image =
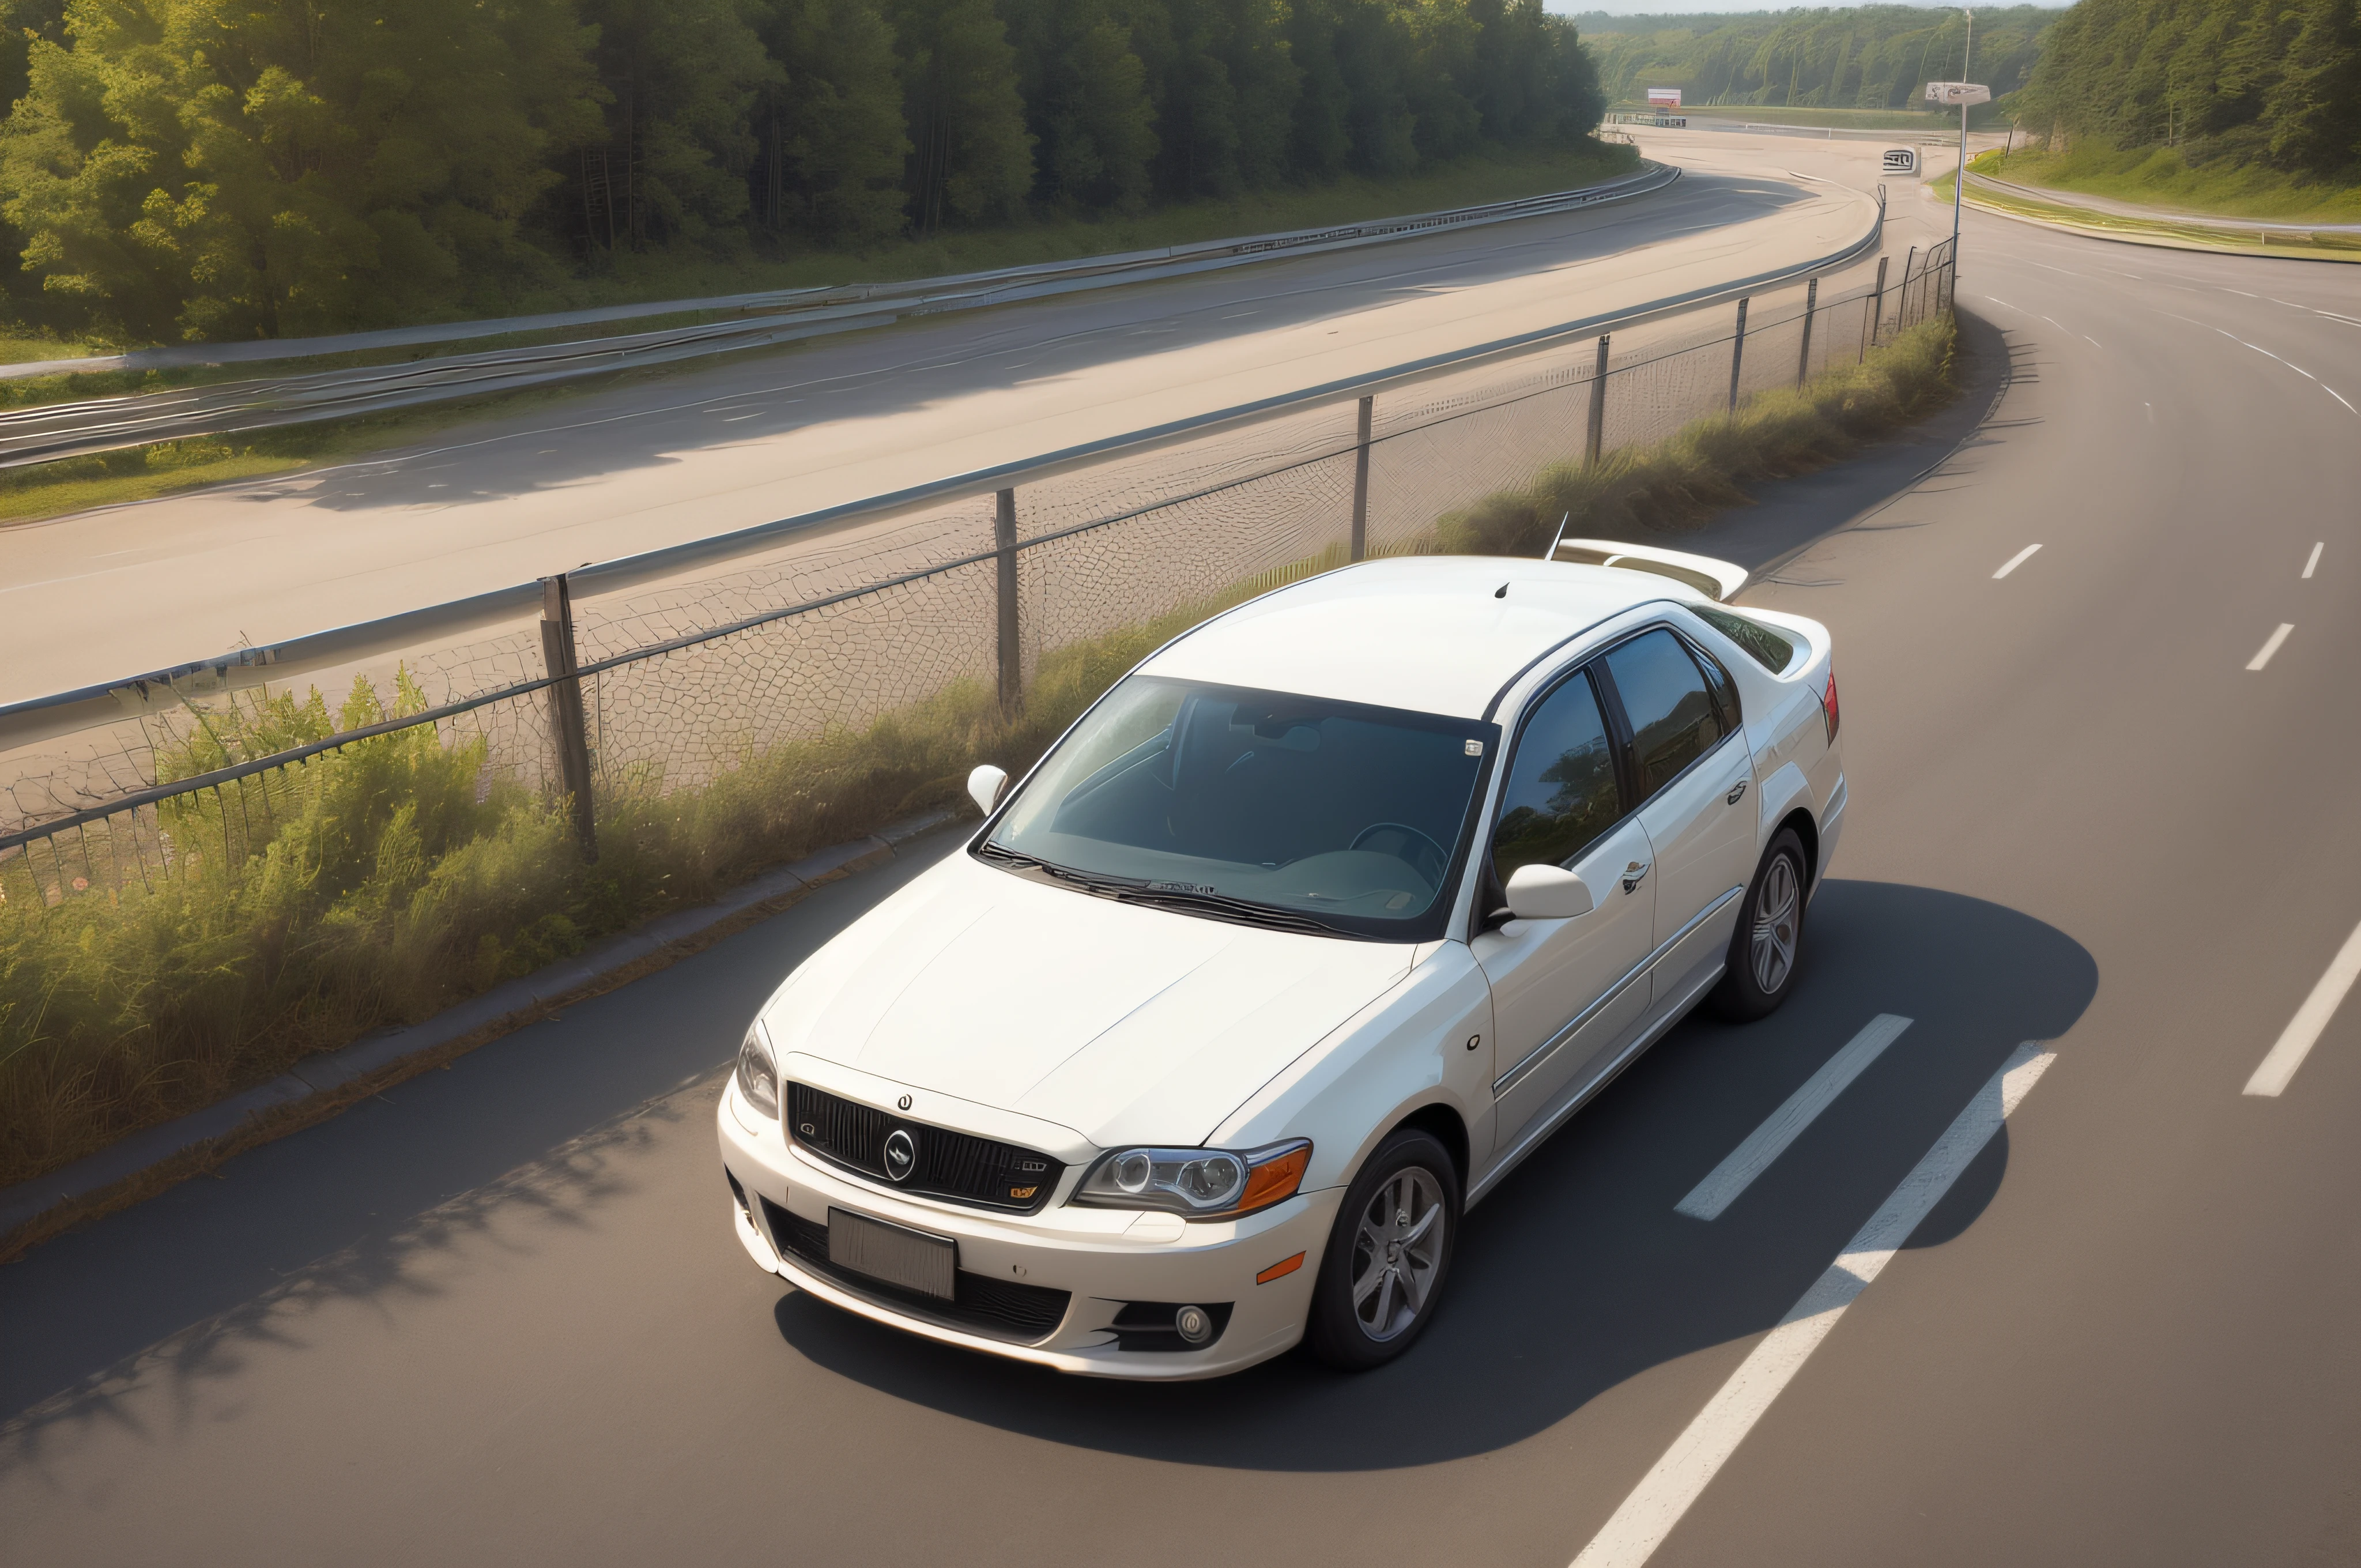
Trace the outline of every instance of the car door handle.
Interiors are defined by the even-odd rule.
[[[1736,805],[1744,795],[1748,788],[1748,781],[1741,779],[1735,783],[1726,796],[1727,804]]]
[[[1652,868],[1652,862],[1631,861],[1622,876],[1621,884],[1624,892],[1628,894],[1634,892]]]

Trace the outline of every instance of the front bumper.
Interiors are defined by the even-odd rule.
[[[787,1144],[780,1124],[746,1107],[732,1080],[717,1113],[721,1157],[738,1195],[731,1207],[739,1238],[757,1265],[834,1305],[925,1337],[1078,1374],[1156,1380],[1201,1378],[1231,1373],[1283,1352],[1301,1338],[1315,1275],[1343,1190],[1310,1191],[1237,1221],[1190,1222],[1177,1216],[1054,1204],[1035,1216],[1002,1215],[886,1190],[812,1160]],[[960,1298],[956,1304],[937,1303],[826,1265],[823,1241],[830,1206],[957,1241]],[[1133,1302],[1230,1307],[1222,1332],[1202,1349],[1137,1349],[1122,1343],[1179,1343],[1117,1332],[1116,1316]],[[1255,1277],[1299,1253],[1301,1266],[1262,1285]]]

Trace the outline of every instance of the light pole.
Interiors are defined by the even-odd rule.
[[[1956,268],[1966,170],[1968,104],[1964,99],[1960,102],[1960,135],[1958,170],[1955,178],[1954,229],[1952,238],[1952,264]],[[1971,57],[1973,16],[1971,7],[1963,7],[1966,22],[1961,80],[1967,80]]]
[[[1956,269],[1960,219],[1960,206],[1963,197],[1966,170],[1967,113],[1970,105],[1990,102],[1992,94],[1987,85],[1960,82],[1927,83],[1925,101],[1940,104],[1958,104],[1960,109],[1960,134],[1958,169],[1955,173],[1955,190],[1952,264]]]

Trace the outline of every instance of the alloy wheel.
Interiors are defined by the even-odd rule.
[[[1794,966],[1800,906],[1798,881],[1793,861],[1784,853],[1775,856],[1766,867],[1756,906],[1751,938],[1751,966],[1755,985],[1767,995],[1775,995],[1784,984]]]
[[[1380,1187],[1358,1218],[1352,1257],[1351,1308],[1363,1333],[1371,1341],[1385,1342],[1407,1332],[1421,1318],[1433,1288],[1444,1253],[1448,1218],[1439,1180],[1422,1167],[1410,1166],[1396,1172]]]

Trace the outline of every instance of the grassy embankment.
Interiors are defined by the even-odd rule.
[[[2361,234],[2225,228],[2214,225],[2175,221],[2170,206],[2208,215],[2247,216],[2272,223],[2361,223],[2361,191],[2338,192],[2262,179],[2253,192],[2238,195],[2234,181],[2217,173],[2182,185],[2166,178],[2150,184],[2132,173],[2077,180],[2070,187],[2048,177],[2056,164],[2085,158],[2081,149],[2066,155],[1984,152],[1970,159],[1971,172],[2058,192],[2056,202],[1970,182],[1967,203],[2003,213],[2100,232],[2230,252],[2361,261]],[[2158,205],[2157,216],[2130,215],[2076,203],[2077,193]],[[1955,177],[1948,174],[1930,182],[1938,198],[1950,201]],[[2149,164],[2171,156],[2165,148],[2139,159]],[[2087,167],[2105,161],[2092,153]]]
[[[928,807],[959,801],[966,770],[983,759],[1021,770],[1081,708],[1170,633],[1231,603],[1341,563],[1331,551],[1145,624],[1046,655],[1022,712],[1005,716],[981,687],[961,686],[871,726],[750,756],[738,771],[702,789],[643,792],[600,802],[599,861],[585,865],[573,850],[564,812],[512,785],[479,796],[481,743],[447,743],[431,725],[358,743],[276,775],[269,802],[196,796],[168,809],[163,828],[181,850],[170,878],[73,889],[19,855],[0,868],[0,1185],[32,1178],[137,1129],[207,1104],[384,1023],[412,1021],[667,911],[698,903],[761,871]],[[1800,389],[1763,394],[1656,444],[1548,468],[1531,484],[1442,518],[1420,550],[1538,554],[1566,511],[1576,532],[1638,537],[1678,532],[1744,497],[1745,482],[1817,467],[1941,403],[1952,386],[1953,333],[1947,320],[1913,329],[1859,366],[1829,371]],[[201,736],[170,761],[177,776],[369,723],[385,712],[377,694],[359,686],[337,711],[316,693],[255,697],[229,729]],[[404,688],[391,707],[414,711],[423,699]]]
[[[1060,219],[906,240],[860,252],[820,252],[739,263],[623,256],[612,273],[517,300],[517,314],[756,291],[946,275],[1340,224],[1521,197],[1597,182],[1629,170],[1637,157],[1628,147],[1591,144],[1565,151],[1477,157],[1391,181],[1350,176],[1331,185],[1175,204],[1133,218]],[[155,497],[328,462],[413,442],[465,421],[516,412],[614,382],[601,376],[556,389],[536,389],[227,438],[182,441],[0,472],[0,524]],[[0,409],[242,379],[288,369],[313,371],[653,330],[717,319],[732,313],[691,313],[271,366],[243,365],[207,370],[88,372],[0,382]],[[0,337],[0,361],[17,362],[115,352],[131,345],[34,336]],[[694,373],[705,361],[618,375],[641,378]]]

